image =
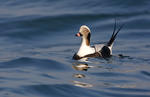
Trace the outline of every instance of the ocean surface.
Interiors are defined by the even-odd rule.
[[[150,97],[150,0],[0,0],[0,97]],[[91,44],[98,43],[107,42],[111,36],[113,30],[115,18],[118,25],[125,24],[119,33],[113,47],[113,56],[107,60],[100,58],[91,58],[86,62],[71,60],[74,53],[78,51],[81,39],[74,36],[78,32],[81,25],[87,25],[91,30],[92,35]]]

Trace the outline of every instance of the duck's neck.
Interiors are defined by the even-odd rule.
[[[90,40],[91,34],[90,33],[86,36],[88,37],[82,37],[82,41],[81,46],[85,46],[83,45],[87,46],[90,46]]]
[[[81,46],[79,47],[86,47],[90,46],[90,41],[86,38],[83,37],[81,42]]]

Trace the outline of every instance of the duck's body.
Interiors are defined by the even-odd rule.
[[[75,36],[82,37],[82,40],[81,45],[77,53],[74,54],[73,59],[77,60],[85,58],[85,59],[89,57],[98,57],[107,58],[111,56],[112,55],[112,51],[113,43],[116,37],[116,36],[120,30],[123,26],[124,25],[120,26],[120,27],[115,34],[116,28],[116,24],[115,22],[114,30],[112,35],[109,41],[105,44],[97,44],[93,46],[90,46],[90,39],[91,33],[90,29],[86,26],[84,25],[80,27],[79,33],[75,34],[77,35]]]
[[[86,41],[87,40],[83,39],[80,47],[78,53],[77,51],[77,55],[81,56],[82,57],[89,54],[95,53],[95,49],[89,45],[86,45]]]

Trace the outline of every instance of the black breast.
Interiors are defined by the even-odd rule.
[[[75,53],[73,57],[74,60],[78,60],[82,58],[82,57],[79,56]]]
[[[82,57],[79,56],[75,53],[73,57],[74,60],[79,60],[83,58],[98,57],[101,57],[100,53],[96,52],[95,53],[86,55]]]
[[[103,58],[107,58],[111,56],[111,52],[109,48],[106,46],[104,46],[101,50],[100,52]]]

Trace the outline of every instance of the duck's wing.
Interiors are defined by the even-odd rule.
[[[104,44],[96,44],[95,46],[94,44],[95,52],[97,52],[101,51],[101,49],[106,45]]]

